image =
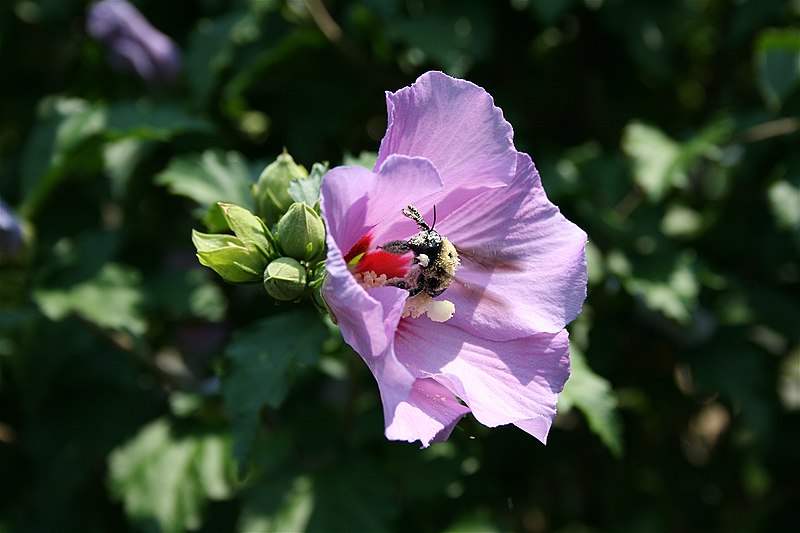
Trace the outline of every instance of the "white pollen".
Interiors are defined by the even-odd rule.
[[[451,301],[445,300],[438,301],[434,300],[427,311],[427,314],[430,319],[436,322],[445,322],[453,316],[455,311],[455,306]]]
[[[429,257],[425,254],[419,254],[416,258],[418,263],[423,267],[427,267],[429,265],[430,261]]]
[[[445,300],[434,300],[428,293],[421,292],[414,296],[408,298],[401,317],[408,317],[417,318],[427,313],[429,319],[436,322],[444,322],[450,319],[454,314],[455,310],[455,306],[452,302]]]

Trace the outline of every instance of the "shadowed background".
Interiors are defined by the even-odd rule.
[[[176,48],[157,48],[140,23],[107,37],[87,33],[88,1],[13,0],[0,5],[0,195],[6,204],[0,223],[0,531],[664,531],[786,531],[797,524],[800,424],[800,35],[797,1],[515,0],[482,1],[344,0],[140,0],[133,4]],[[448,441],[420,451],[418,445],[385,441],[377,386],[359,358],[306,307],[276,306],[259,286],[227,286],[196,262],[189,232],[202,227],[208,204],[247,197],[247,185],[285,148],[306,168],[319,161],[369,163],[386,127],[384,91],[400,89],[431,68],[470,80],[487,89],[514,128],[516,147],[533,156],[550,199],[588,234],[589,295],[581,317],[570,326],[574,369],[546,447],[514,427],[486,430],[467,415]],[[258,366],[265,349],[273,359]]]

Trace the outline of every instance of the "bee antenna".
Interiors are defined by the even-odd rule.
[[[436,223],[436,217],[437,219],[436,211],[436,207],[437,206],[433,205],[433,221],[430,227],[430,231],[433,231]]]

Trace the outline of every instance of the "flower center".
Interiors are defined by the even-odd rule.
[[[372,234],[366,234],[345,254],[344,258],[358,283],[366,290],[387,285],[405,289],[410,292],[401,317],[417,318],[425,314],[433,321],[442,322],[449,320],[455,312],[455,305],[447,300],[433,300],[450,286],[460,263],[457,251],[451,242],[433,229],[435,222],[435,207],[434,212],[434,224],[429,226],[415,207],[410,205],[401,212],[419,225],[421,231],[407,240],[394,240],[372,249]]]

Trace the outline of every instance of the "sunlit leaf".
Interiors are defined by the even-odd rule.
[[[257,531],[263,533],[279,533],[289,531],[299,532],[306,531],[310,516],[314,506],[314,495],[312,491],[312,481],[306,476],[289,477],[281,475],[265,480],[258,484],[245,495],[243,508],[237,529],[240,533],[245,533]]]
[[[139,334],[145,332],[146,322],[141,313],[141,305],[143,298],[140,285],[140,277],[134,269],[110,262],[95,277],[67,288],[41,288],[36,291],[34,296],[42,312],[52,320],[60,320],[73,313],[103,328],[128,331]]]
[[[576,407],[585,417],[589,427],[609,449],[615,457],[619,457],[623,454],[622,420],[617,408],[617,400],[609,382],[601,376],[593,372],[587,363],[584,354],[572,343],[570,349],[571,374],[559,398],[558,409],[565,412]]]
[[[692,237],[698,234],[702,228],[703,223],[702,216],[696,211],[684,205],[678,204],[671,204],[661,221],[661,230],[665,235],[673,237]]]
[[[631,276],[623,280],[623,284],[630,293],[641,297],[645,305],[650,309],[655,310],[680,323],[686,324],[691,321],[693,312],[696,306],[700,287],[694,268],[695,256],[689,252],[684,252],[676,257],[670,258],[668,263],[663,256],[659,256],[640,261]]]
[[[772,212],[778,227],[791,230],[800,231],[800,187],[794,185],[788,181],[781,180],[774,183],[769,187],[768,196]]]
[[[175,429],[167,418],[160,418],[143,427],[135,437],[112,453],[109,458],[109,485],[113,494],[123,502],[127,516],[142,529],[169,532],[196,529],[202,524],[202,513],[207,500],[221,500],[230,497],[233,487],[233,472],[230,451],[230,437],[224,433],[200,428]]]
[[[634,122],[627,125],[623,134],[622,145],[623,151],[633,159],[634,180],[644,191],[649,199],[656,201],[661,199],[671,187],[684,178],[675,166],[680,152],[680,145],[675,141],[656,128],[639,122]]]
[[[395,508],[391,502],[392,490],[387,480],[380,475],[380,469],[368,459],[357,462],[353,461],[341,462],[331,467],[316,469],[311,475],[301,474],[290,477],[284,475],[274,476],[259,483],[246,497],[239,529],[242,533],[250,531],[269,532],[296,531],[319,531],[347,533],[353,531],[389,531]]]
[[[378,153],[369,151],[361,151],[357,156],[349,153],[345,153],[342,164],[348,166],[361,166],[370,170],[374,168]]]
[[[201,217],[209,212],[209,208],[219,202],[226,202],[238,205],[252,211],[255,207],[250,187],[258,176],[262,165],[249,163],[238,152],[223,152],[219,150],[208,150],[200,154],[185,155],[173,159],[168,167],[156,176],[156,183],[167,186],[172,193],[190,198],[200,206],[197,215]],[[220,212],[217,219],[212,219],[212,225],[209,229],[213,231],[222,231],[227,228]]]
[[[633,160],[633,179],[642,189],[650,201],[655,202],[660,201],[672,187],[684,189],[688,186],[688,173],[700,158],[719,159],[722,153],[720,146],[730,136],[734,122],[724,118],[710,124],[684,142],[678,142],[668,136],[656,127],[636,121],[629,123],[623,132],[622,143],[623,152]]]

